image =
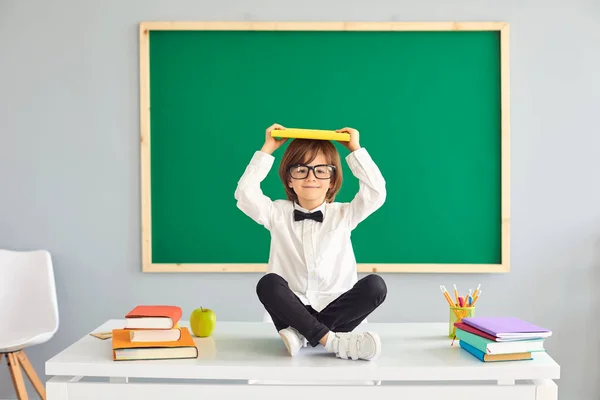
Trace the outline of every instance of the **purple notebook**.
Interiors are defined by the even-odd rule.
[[[482,331],[499,338],[504,337],[522,337],[526,338],[541,337],[547,337],[551,335],[551,331],[515,317],[470,317],[462,319],[462,322]]]

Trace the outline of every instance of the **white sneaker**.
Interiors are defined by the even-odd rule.
[[[334,334],[331,350],[335,353],[337,357],[344,359],[350,359],[355,360],[359,359],[371,361],[377,359],[381,353],[381,340],[377,333],[373,332],[364,332],[360,333],[356,332],[352,332],[336,333],[330,332],[330,334]]]
[[[291,327],[287,327],[287,328],[280,330],[279,333],[287,349],[290,356],[295,356],[301,348],[307,346],[307,340],[295,329]]]

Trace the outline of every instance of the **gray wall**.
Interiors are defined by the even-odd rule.
[[[483,293],[478,314],[514,314],[554,329],[554,335],[546,342],[550,354],[561,364],[560,399],[597,399],[600,394],[598,359],[600,355],[597,284],[600,274],[600,137],[598,127],[600,107],[600,8],[598,0],[542,1],[445,1],[277,1],[273,0],[167,1],[148,0],[87,2],[72,0],[26,2],[14,0],[0,2],[0,248],[21,249],[46,248],[52,252],[55,263],[61,322],[60,330],[50,342],[28,350],[35,368],[43,374],[44,361],[107,319],[121,317],[133,305],[146,302],[176,303],[183,307],[185,317],[200,304],[217,310],[219,320],[258,320],[263,312],[253,290],[259,274],[141,274],[140,239],[138,69],[137,23],[144,20],[429,20],[501,20],[511,22],[512,202],[512,273],[503,275],[385,274],[390,292],[386,303],[372,315],[370,321],[444,321],[449,317],[438,284],[473,287],[482,282]],[[0,398],[14,398],[7,369],[0,367]],[[407,307],[405,302],[419,297],[420,306]]]

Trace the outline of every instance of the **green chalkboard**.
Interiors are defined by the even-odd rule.
[[[503,198],[507,197],[506,154],[503,161],[503,98],[501,30],[333,31],[311,30],[146,29],[147,61],[148,123],[146,137],[148,190],[141,191],[148,205],[146,261],[157,271],[255,271],[264,269],[269,253],[269,232],[236,209],[234,194],[236,184],[253,154],[263,146],[265,129],[273,123],[295,128],[334,129],[349,126],[361,131],[361,145],[367,149],[387,180],[387,202],[351,234],[360,270],[399,271],[507,271],[507,216],[503,211]],[[276,169],[285,147],[275,152],[276,162],[261,188],[272,199],[286,198]],[[336,201],[351,201],[359,186],[344,160],[349,151],[336,143],[343,160],[344,183]]]

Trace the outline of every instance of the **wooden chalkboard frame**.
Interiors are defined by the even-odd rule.
[[[197,22],[179,21],[154,21],[140,23],[139,29],[140,101],[141,161],[141,220],[143,272],[266,272],[267,263],[229,264],[212,263],[182,264],[152,263],[151,201],[150,128],[150,85],[149,32],[155,30],[237,30],[308,31],[312,30],[331,31],[498,31],[500,35],[501,113],[501,263],[497,264],[358,264],[358,272],[398,273],[505,273],[510,271],[510,96],[509,73],[509,24],[505,22],[224,22],[202,21]]]

